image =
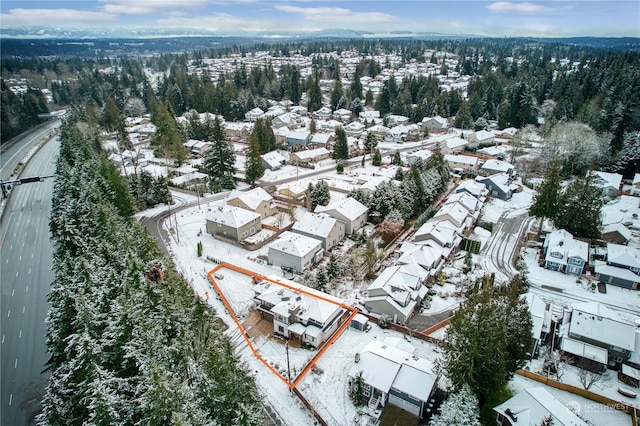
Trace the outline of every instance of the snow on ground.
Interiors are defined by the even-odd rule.
[[[523,185],[522,187],[522,191],[513,194],[511,200],[502,200],[494,198],[489,198],[482,208],[482,214],[479,220],[486,222],[497,223],[499,218],[504,214],[507,217],[514,217],[526,213],[533,200],[533,190]]]
[[[524,389],[542,387],[546,389],[553,396],[566,406],[568,404],[573,408],[577,407],[578,415],[590,424],[601,426],[608,426],[627,425],[631,423],[630,415],[624,412],[608,406],[590,400],[575,394],[548,386],[536,381],[516,374],[509,384],[510,388],[516,393]],[[570,383],[565,380],[566,374],[563,378],[563,382]],[[596,393],[600,393],[600,389],[595,389]],[[576,386],[580,387],[579,381]]]
[[[310,372],[300,383],[299,388],[312,403],[331,416],[329,420],[330,424],[341,425],[355,424],[354,419],[360,416],[358,410],[348,397],[348,372],[354,364],[355,354],[359,352],[370,342],[374,340],[382,340],[388,337],[405,338],[401,333],[386,329],[382,329],[375,324],[371,324],[371,330],[364,332],[348,327],[341,337],[337,339],[318,362],[316,372]],[[416,355],[434,363],[438,355],[438,349],[436,345],[413,338],[406,337],[416,349]],[[361,416],[363,420],[367,416]],[[362,420],[361,424],[366,424]]]
[[[606,293],[601,293],[594,289],[585,278],[579,280],[574,276],[560,272],[552,271],[539,266],[539,250],[531,248],[527,248],[522,255],[527,268],[527,278],[533,285],[530,291],[542,296],[545,301],[564,306],[585,301],[596,301],[636,313],[640,312],[640,292],[612,285],[606,285]],[[547,286],[547,290],[541,291],[536,287]]]

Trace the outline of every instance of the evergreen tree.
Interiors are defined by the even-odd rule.
[[[471,128],[473,124],[472,118],[468,102],[465,99],[460,106],[460,107],[455,115],[454,126],[458,128],[467,129]]]
[[[265,169],[262,163],[262,158],[260,152],[260,144],[257,138],[252,135],[250,139],[249,150],[245,164],[245,178],[246,182],[252,185],[264,175]]]
[[[234,169],[235,157],[232,146],[227,140],[218,117],[214,121],[211,140],[212,144],[212,148],[205,152],[203,167],[204,171],[209,175],[209,183],[210,189],[214,192],[219,192],[223,189],[231,189],[234,187],[233,180],[229,181],[228,177],[232,175]]]
[[[330,192],[328,184],[324,180],[320,180],[315,186],[310,182],[308,191],[309,195],[309,198],[311,202],[311,210],[315,210],[315,206],[321,205],[325,206],[329,203],[330,197]]]
[[[560,206],[561,193],[560,176],[560,161],[556,160],[551,162],[550,166],[546,173],[543,181],[537,191],[532,205],[529,210],[530,215],[538,217],[542,219],[547,218],[553,218],[557,213]]]
[[[374,148],[375,150],[378,144],[377,136],[372,132],[368,132],[364,143],[365,152],[368,153],[373,154]]]
[[[319,84],[319,80],[318,73],[316,70],[315,76],[312,80],[311,84],[308,90],[308,103],[307,107],[309,112],[318,111],[322,106],[322,97],[321,90]]]
[[[429,424],[432,426],[480,426],[479,413],[478,398],[472,391],[468,384],[464,383],[458,391],[450,394],[440,407],[439,413],[432,418]]]
[[[338,78],[334,83],[331,93],[330,99],[332,112],[333,112],[344,105],[340,105],[340,102],[343,98],[343,90],[341,81]]]
[[[317,125],[315,119],[312,118],[309,125],[309,131],[312,135],[313,134],[317,133]]]
[[[158,103],[152,116],[152,120],[157,129],[152,138],[151,145],[156,148],[156,153],[167,158],[173,158],[178,166],[185,161],[187,154],[186,149],[183,145],[182,136],[177,126],[176,122],[167,109],[162,103]]]
[[[331,280],[338,276],[339,274],[339,267],[337,257],[332,253],[330,256],[329,261],[327,265],[326,271],[328,279]]]
[[[381,166],[382,164],[382,159],[381,154],[379,149],[376,149],[374,152],[372,163],[375,166]]]
[[[583,238],[599,238],[601,234],[602,222],[602,216],[601,209],[603,204],[602,191],[596,180],[598,176],[590,172],[584,177],[577,179],[569,185],[561,196],[559,202],[560,207],[552,217],[555,226],[559,228],[564,229],[576,237]]]
[[[333,154],[333,158],[338,160],[341,159],[349,159],[349,150],[347,142],[347,135],[342,127],[337,127],[335,133],[335,140]]]
[[[400,153],[397,149],[392,157],[391,164],[395,165],[402,166],[403,164]],[[400,167],[399,170],[401,170]]]

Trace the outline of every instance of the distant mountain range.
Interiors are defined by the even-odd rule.
[[[314,40],[323,39],[331,40],[350,39],[404,39],[421,40],[487,38],[471,34],[448,34],[429,32],[395,31],[378,33],[345,29],[328,29],[309,33],[277,32],[239,32],[233,35],[197,30],[176,30],[144,28],[116,29],[111,30],[102,28],[90,29],[37,27],[39,28],[19,28],[3,29],[0,41],[0,49],[3,57],[77,56],[86,57],[116,56],[125,55],[142,55],[156,53],[175,52],[265,42]],[[640,51],[640,38],[627,37],[621,38],[591,37],[556,38],[535,38],[523,37],[523,39],[615,50],[633,50]]]

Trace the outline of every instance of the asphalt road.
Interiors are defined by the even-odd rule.
[[[41,408],[40,402],[44,393],[47,375],[41,373],[48,358],[45,342],[45,320],[49,306],[46,299],[53,278],[52,267],[52,249],[49,237],[48,223],[51,206],[53,179],[46,179],[42,182],[19,185],[13,188],[0,223],[1,346],[1,378],[0,401],[1,425],[14,426],[34,424],[33,417]],[[50,175],[55,172],[55,161],[59,148],[59,141],[55,137],[40,149],[25,166],[22,176],[35,176]],[[35,134],[46,134],[50,129]],[[25,138],[33,138],[33,133]]]
[[[0,149],[0,180],[4,181],[9,179],[18,165],[27,153],[36,142],[46,135],[50,133],[56,128],[60,126],[60,120],[48,121],[3,144]],[[24,177],[29,176],[25,174]]]

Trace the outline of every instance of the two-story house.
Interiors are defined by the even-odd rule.
[[[352,197],[348,197],[344,199],[337,201],[326,206],[318,205],[315,210],[315,213],[325,213],[344,223],[345,225],[345,232],[347,235],[351,235],[366,224],[368,217],[368,208],[364,205]]]
[[[275,203],[273,197],[260,187],[256,187],[248,191],[232,191],[227,200],[227,204],[230,206],[240,207],[244,209],[252,211],[259,214],[263,218],[274,215],[278,211]]]
[[[212,235],[217,235],[237,241],[241,241],[261,231],[261,215],[252,211],[237,207],[225,205],[221,205],[213,209],[206,217],[206,232]]]
[[[583,273],[585,265],[587,264],[589,257],[589,243],[575,239],[572,235],[564,229],[560,229],[552,232],[547,235],[544,242],[545,259],[545,263],[544,267],[551,270],[558,271],[577,276]]]
[[[596,278],[601,282],[635,290],[640,289],[640,250],[636,248],[618,244],[609,243],[607,246],[607,255],[606,262],[595,262],[595,270]]]
[[[402,264],[397,266],[387,267],[371,284],[368,288],[363,303],[368,310],[380,314],[385,314],[390,315],[394,322],[403,323],[408,320],[419,306],[422,300],[427,295],[427,288],[422,285],[422,279],[418,276],[412,275],[404,270]]]
[[[316,263],[322,258],[323,254],[322,244],[320,240],[288,231],[281,233],[278,239],[272,242],[268,245],[268,262],[273,265],[292,269],[298,272],[304,271],[309,266]]]
[[[292,228],[293,232],[320,240],[324,250],[329,250],[344,239],[345,235],[345,224],[330,216],[322,213],[316,214],[317,213],[306,212],[300,219],[295,222]]]
[[[335,297],[295,282],[276,276],[270,276],[268,281],[264,280],[253,287],[255,307],[261,313],[262,318],[272,322],[274,333],[288,339],[296,340],[301,344],[305,344],[315,347],[319,347],[333,335],[343,321],[343,315],[347,309],[342,307],[344,300]]]

